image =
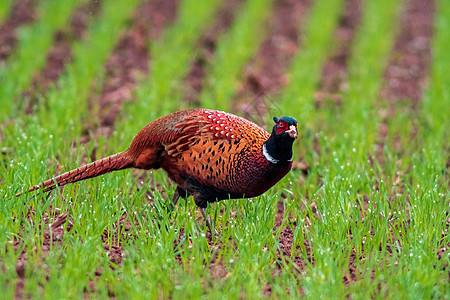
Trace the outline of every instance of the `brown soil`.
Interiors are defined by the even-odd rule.
[[[429,72],[429,68],[431,59],[431,49],[430,45],[433,31],[433,18],[435,10],[434,1],[409,0],[406,4],[400,20],[400,29],[397,35],[396,41],[390,55],[389,62],[385,71],[383,87],[380,91],[380,99],[387,100],[388,111],[384,113],[384,118],[379,127],[378,145],[376,153],[376,157],[379,163],[383,164],[384,160],[383,155],[386,136],[388,135],[388,119],[393,118],[396,112],[396,109],[400,107],[416,109],[427,83],[426,79]],[[400,144],[399,139],[394,139],[394,150],[407,149]],[[413,128],[412,139],[416,136],[417,129]]]
[[[267,36],[261,44],[255,56],[244,68],[244,79],[232,105],[233,110],[243,112],[244,117],[251,119],[260,124],[264,124],[264,117],[271,108],[264,102],[268,94],[277,94],[288,82],[285,74],[290,65],[292,57],[296,54],[299,48],[300,39],[303,24],[309,10],[311,1],[307,0],[280,0],[274,2],[272,15],[268,22],[269,31]],[[257,121],[254,116],[259,116]]]
[[[149,43],[158,38],[165,27],[176,19],[177,0],[168,1],[161,0],[144,2],[136,12],[130,26],[121,36],[113,52],[105,65],[105,77],[101,87],[101,96],[91,96],[90,107],[101,107],[99,117],[102,134],[109,135],[123,103],[132,100],[132,91],[139,76],[148,76],[150,60],[148,48]],[[279,92],[286,83],[285,73],[293,56],[300,48],[301,20],[307,15],[311,0],[275,0],[272,15],[269,21],[269,32],[254,58],[246,65],[244,72],[244,79],[233,103],[233,109],[249,114],[263,116],[269,108],[264,105],[264,95]],[[410,99],[414,106],[418,103],[423,92],[430,61],[430,43],[434,10],[433,1],[409,0],[405,9],[402,13],[401,25],[385,76],[386,83],[380,92],[381,96],[389,101],[396,101],[400,99]],[[338,93],[345,88],[347,77],[347,61],[351,54],[351,44],[360,19],[360,10],[361,0],[347,0],[335,36],[338,48],[324,64],[315,104],[319,110],[329,100],[332,105],[340,104]],[[199,54],[185,80],[185,100],[194,105],[201,90],[205,75],[205,67],[213,55],[218,35],[226,30],[232,22],[235,14],[241,4],[240,0],[225,1],[214,23],[202,36],[198,43]],[[70,40],[82,38],[86,27],[86,19],[83,15],[83,8],[79,8],[73,19],[71,33],[59,33],[55,38],[55,44],[48,56],[47,63],[41,73],[36,76],[36,85],[44,87],[57,79],[70,59]],[[279,241],[278,260],[291,256],[292,250],[299,272],[307,263],[315,263],[312,254],[312,245],[306,240],[293,249],[293,241],[294,235],[291,226],[308,226],[308,217],[304,224],[299,224],[297,220],[290,218],[288,224],[283,224],[284,206],[281,200],[277,209],[275,231],[282,226]],[[0,27],[0,45],[6,45],[3,41],[9,41],[14,39],[16,28],[32,20],[32,0],[22,0],[17,2],[13,11],[26,11],[20,18],[11,16],[5,24]],[[110,236],[117,236],[119,232],[125,233],[130,230],[131,225],[124,214],[118,223],[115,231],[105,231],[103,238],[105,248],[111,260],[117,264],[121,263],[123,251],[121,244],[110,245],[108,241]],[[46,224],[53,220],[51,236],[47,225],[44,245],[57,244],[64,233],[63,225],[70,216],[55,214],[47,217]],[[350,255],[348,274],[341,280],[348,282],[356,281],[360,274],[356,274],[355,261],[361,258],[354,253]],[[211,277],[225,277],[227,273],[221,260],[214,260],[210,267]],[[26,255],[22,252],[16,268],[20,278],[24,276]],[[13,48],[4,49],[0,46],[0,62],[7,57]],[[306,249],[308,261],[304,261],[299,254],[302,248]],[[17,296],[21,295],[22,282],[18,282]],[[211,247],[220,247],[220,243],[215,246],[207,232]],[[270,294],[271,287],[267,285],[266,292]],[[316,212],[312,204],[312,213]]]
[[[316,109],[333,109],[341,106],[341,93],[347,89],[347,82],[348,76],[347,63],[351,53],[355,32],[360,24],[362,0],[346,0],[342,15],[340,16],[337,27],[334,33],[336,43],[336,47],[334,51],[324,63],[319,84],[318,89],[314,96]],[[315,152],[320,154],[321,150],[316,136],[313,144]]]
[[[347,0],[342,15],[339,20],[339,25],[334,34],[337,45],[336,49],[332,56],[326,60],[322,69],[321,79],[319,85],[318,91],[315,96],[315,102],[316,108],[321,108],[326,103],[331,103],[331,105],[341,105],[340,92],[345,90],[348,77],[347,63],[348,59],[351,55],[351,50],[356,30],[360,22],[362,1],[360,0]]]
[[[206,32],[202,35],[197,43],[197,53],[184,82],[185,89],[184,96],[184,100],[191,103],[194,106],[199,104],[199,97],[203,87],[205,73],[205,68],[209,61],[211,61],[215,52],[217,40],[221,33],[225,32],[233,22],[236,13],[242,4],[242,0],[232,0],[228,1],[225,1],[216,14],[215,24],[206,30]]]
[[[31,89],[22,93],[27,102],[26,111],[30,115],[33,111],[33,106],[36,102],[38,97],[44,95],[49,86],[56,83],[57,80],[64,71],[66,64],[70,62],[72,59],[71,45],[74,41],[82,39],[86,33],[88,24],[91,20],[97,17],[101,9],[101,1],[97,0],[91,0],[91,1],[83,5],[76,9],[71,19],[70,26],[67,30],[60,30],[55,33],[53,46],[48,52],[45,65],[39,72],[34,75],[32,83]]]
[[[132,100],[132,92],[137,80],[140,76],[148,76],[150,61],[148,45],[159,38],[164,28],[175,20],[176,16],[178,1],[174,0],[167,1],[163,0],[157,1],[146,1],[142,4],[138,8],[133,19],[133,25],[127,30],[122,35],[114,50],[110,56],[105,66],[105,77],[100,98],[92,97],[90,106],[94,106],[92,101],[96,101],[101,109],[98,116],[102,130],[102,134],[107,135],[111,134],[115,120],[124,102]]]
[[[42,251],[44,255],[55,245],[60,245],[64,234],[72,229],[73,220],[65,213],[60,214],[57,210],[53,210],[51,206],[49,209],[49,214],[46,213],[44,225],[44,232],[42,246],[38,251]],[[24,286],[26,262],[27,261],[26,248],[18,258],[16,266],[16,271],[20,279],[16,284],[16,292],[15,299],[22,299],[23,288]],[[33,223],[35,211],[30,211],[28,214],[28,222]],[[19,240],[15,239],[14,244],[15,251],[18,251],[21,243]],[[65,223],[68,218],[70,222]],[[52,223],[48,222],[53,219]]]
[[[384,78],[385,82],[384,87],[380,92],[381,98],[386,99],[390,102],[394,102],[400,100],[410,100],[415,108],[420,100],[427,83],[426,79],[429,72],[431,57],[430,45],[433,31],[433,18],[435,10],[435,3],[431,0],[426,1],[420,0],[408,0],[400,21],[400,29],[393,49],[390,56],[390,60],[386,69]]]
[[[4,23],[0,25],[0,67],[5,60],[9,57],[10,53],[14,50],[17,43],[17,39],[16,32],[18,28],[27,24],[34,21],[34,17],[35,13],[34,8],[36,0],[18,0],[13,3],[9,16]]]

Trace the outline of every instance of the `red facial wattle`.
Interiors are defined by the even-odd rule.
[[[283,133],[285,131],[289,128],[289,124],[286,122],[282,120],[279,120],[279,121],[276,128],[276,133],[279,134]]]

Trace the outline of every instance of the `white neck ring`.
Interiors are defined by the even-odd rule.
[[[266,146],[266,144],[263,144],[263,154],[266,159],[270,162],[274,164],[278,163],[279,161],[279,160],[272,157],[268,152]]]

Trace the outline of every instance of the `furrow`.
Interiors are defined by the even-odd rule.
[[[190,107],[196,107],[200,105],[200,96],[203,88],[208,65],[213,61],[216,50],[218,40],[221,34],[227,31],[232,24],[239,10],[243,4],[241,0],[234,0],[230,1],[224,1],[216,13],[216,16],[214,24],[204,32],[197,42],[197,53],[188,73],[184,80],[184,92],[183,99],[188,103]]]
[[[386,1],[379,5],[366,3],[362,18],[361,26],[358,28],[352,48],[352,55],[348,62],[348,86],[342,94],[342,103],[343,107],[342,114],[342,125],[348,128],[349,139],[354,139],[354,143],[363,142],[358,146],[362,153],[369,153],[373,144],[373,134],[379,117],[378,112],[374,106],[377,102],[380,88],[383,81],[383,74],[385,67],[388,63],[389,53],[394,43],[401,1],[394,1],[388,5]],[[383,39],[375,40],[375,34],[383,34]],[[377,13],[382,14],[379,17],[368,11],[373,8]],[[349,130],[354,125],[358,125],[360,130]],[[364,68],[360,67],[364,64]]]
[[[101,8],[101,1],[95,0],[89,0],[89,2],[81,4],[74,12],[71,18],[70,25],[65,28],[58,29],[54,35],[53,44],[47,54],[46,61],[43,67],[37,72],[33,76],[31,87],[27,88],[22,94],[26,102],[25,109],[28,114],[32,113],[39,101],[39,98],[45,97],[45,94],[50,85],[54,84],[63,73],[67,64],[72,60],[72,47],[76,42],[80,42],[86,35],[89,23],[99,16]]]
[[[123,2],[118,2],[104,1],[98,20],[90,25],[86,35],[86,39],[73,47],[73,54],[71,63],[66,66],[66,72],[59,79],[56,87],[53,87],[47,92],[46,103],[52,110],[45,110],[43,105],[39,106],[43,125],[48,127],[48,123],[65,124],[70,120],[74,125],[71,129],[58,126],[56,128],[63,131],[74,129],[73,134],[80,133],[82,127],[83,119],[87,117],[86,113],[87,109],[87,99],[96,80],[102,76],[103,72],[103,67],[121,32],[127,27],[130,14],[137,5],[136,1],[127,4]],[[66,114],[60,114],[62,110]]]
[[[258,1],[247,1],[245,6],[241,9],[229,31],[219,38],[213,62],[207,72],[207,80],[204,85],[200,98],[201,106],[214,108],[222,110],[228,110],[230,106],[232,99],[237,92],[242,75],[243,68],[245,65],[257,51],[267,31],[267,20],[269,19],[273,2],[272,0]]]
[[[12,6],[10,7],[4,7],[4,14],[9,16],[5,16],[4,22],[0,26],[0,68],[5,62],[5,61],[16,47],[17,43],[17,29],[21,27],[34,21],[36,13],[35,8],[36,0],[19,0],[9,4]],[[2,1],[4,6],[5,5],[10,3],[8,1]]]
[[[293,168],[299,168],[304,170],[317,161],[316,155],[320,155],[323,150],[320,146],[317,133],[328,130],[326,126],[336,121],[342,108],[342,96],[348,88],[348,62],[352,55],[352,48],[355,38],[355,34],[360,25],[363,4],[363,0],[346,0],[342,11],[337,22],[337,26],[334,30],[332,46],[330,47],[330,51],[323,63],[317,87],[313,94],[314,106],[315,110],[312,111],[311,118],[308,122],[315,133],[312,141],[312,145],[306,145],[310,150],[306,151],[304,159],[310,163],[303,162],[295,164]]]
[[[291,115],[295,116],[301,123],[305,124],[309,123],[310,113],[314,105],[313,99],[320,79],[321,68],[333,43],[333,33],[337,25],[338,19],[344,5],[344,1],[340,0],[315,1],[304,24],[304,29],[300,39],[301,49],[292,60],[290,67],[286,74],[288,82],[279,95],[276,105],[281,108],[289,109]]]
[[[379,95],[390,103],[403,100],[409,100],[415,108],[423,97],[423,92],[426,87],[431,57],[431,41],[433,29],[433,19],[435,11],[434,1],[430,0],[425,1],[419,0],[408,0],[402,14],[400,21],[400,29],[393,48],[391,52],[389,61],[384,76],[384,82]]]
[[[338,22],[338,26],[334,32],[335,46],[331,55],[327,58],[322,67],[321,76],[318,87],[318,91],[314,94],[315,104],[315,108],[320,108],[324,105],[339,105],[341,102],[340,92],[345,91],[347,85],[348,75],[348,71],[347,66],[349,57],[353,54],[351,52],[356,30],[360,24],[362,0],[346,0],[344,8]]]
[[[71,15],[76,6],[75,2],[43,1],[36,9],[40,19],[30,27],[23,28],[19,37],[19,44],[4,66],[0,68],[0,80],[2,83],[0,86],[0,104],[2,107],[2,113],[0,116],[0,122],[8,118],[14,118],[18,113],[24,103],[24,99],[19,97],[22,91],[30,86],[34,73],[42,67],[45,63],[46,55],[51,47],[53,40],[53,36],[58,29],[67,25]]]
[[[376,155],[378,161],[382,166],[386,161],[385,146],[402,157],[405,151],[412,150],[406,145],[410,144],[417,132],[412,119],[417,112],[415,112],[419,102],[422,98],[427,82],[431,57],[431,41],[433,29],[434,1],[408,0],[405,5],[400,18],[399,29],[394,46],[391,51],[380,92],[380,106],[384,107],[382,111],[382,120],[379,127]]]
[[[311,1],[307,0],[299,0],[295,1],[283,0],[279,0],[274,2],[271,16],[268,21],[270,29],[253,58],[244,66],[243,71],[244,74],[239,88],[232,104],[235,111],[242,111],[245,117],[252,119],[263,125],[268,111],[272,110],[273,106],[264,102],[267,95],[275,95],[279,94],[288,81],[286,74],[293,58],[297,54],[299,47],[299,38],[302,32],[305,18],[310,9]]]
[[[162,34],[165,27],[174,22],[176,16],[178,1],[174,0],[171,1],[160,0],[156,1],[144,1],[136,10],[133,19],[133,25],[122,34],[113,51],[110,55],[104,67],[105,76],[101,85],[101,90],[98,95],[93,93],[89,99],[89,105],[91,113],[98,121],[102,135],[109,136],[113,130],[115,121],[121,110],[123,103],[133,100],[133,93],[139,79],[150,75],[148,74],[151,63],[148,45],[157,41]]]

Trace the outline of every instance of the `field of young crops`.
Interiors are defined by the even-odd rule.
[[[450,299],[449,173],[450,163],[450,1],[446,0],[104,0],[2,0],[0,4],[0,284],[3,299],[156,298],[192,299],[202,298],[384,298]],[[66,186],[46,194],[39,190],[36,197],[14,196],[31,186],[86,163],[126,149],[137,132],[149,122],[175,111],[195,107],[224,110],[246,118],[271,131],[274,116],[292,116],[298,120],[299,139],[294,143],[294,160],[292,172],[262,196],[250,199],[224,200],[206,208],[221,236],[213,238],[192,198],[179,201],[176,211],[166,211],[175,189],[163,170],[147,171],[124,170]]]

